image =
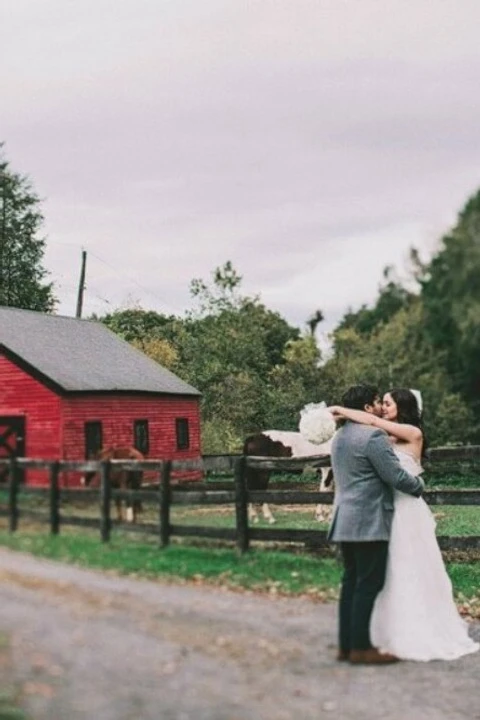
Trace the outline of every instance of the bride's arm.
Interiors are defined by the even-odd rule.
[[[393,422],[364,411],[347,408],[340,406],[331,406],[328,409],[336,419],[341,417],[359,423],[369,425],[385,430],[389,434],[404,442],[418,442],[422,440],[423,436],[422,432],[418,427],[408,424]]]

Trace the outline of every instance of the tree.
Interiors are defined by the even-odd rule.
[[[425,309],[425,329],[433,346],[443,356],[446,369],[453,382],[454,387],[476,410],[476,414],[480,416],[480,374],[478,370],[478,359],[480,355],[480,284],[478,280],[480,273],[480,191],[471,198],[460,213],[457,224],[442,240],[440,250],[426,269],[422,281],[422,298]]]
[[[337,331],[351,328],[361,335],[370,335],[382,325],[387,324],[396,313],[403,308],[407,308],[414,299],[416,295],[405,288],[396,276],[395,269],[391,266],[385,266],[383,273],[385,284],[379,286],[379,293],[375,305],[371,308],[364,305],[357,311],[350,310],[344,317],[337,328]],[[415,272],[418,268],[419,259],[417,250],[412,249],[410,258],[414,269],[413,273],[415,278]]]
[[[154,337],[150,339],[136,340],[132,340],[132,345],[159,364],[163,367],[173,371],[175,370],[178,360],[178,355],[174,347],[165,339]]]
[[[178,321],[174,316],[166,316],[151,310],[146,310],[140,307],[133,307],[121,310],[119,309],[100,317],[93,315],[92,318],[101,322],[114,332],[119,335],[125,340],[132,343],[135,341],[141,344],[153,339],[162,339],[172,343],[174,340],[176,333]]]
[[[270,373],[275,366],[285,363],[284,350],[288,342],[298,339],[300,330],[291,326],[277,313],[267,309],[257,297],[243,296],[240,291],[241,277],[229,261],[213,272],[211,285],[200,279],[193,280],[190,287],[192,295],[200,307],[194,312],[189,313],[184,325],[184,332],[178,344],[179,362],[185,379],[202,392],[202,416],[204,422],[217,423],[219,428],[228,424],[230,435],[241,438],[252,429],[264,428],[268,409]],[[213,426],[209,425],[212,437],[221,435]]]
[[[265,427],[287,430],[298,430],[299,410],[309,402],[330,401],[323,379],[323,371],[320,365],[320,352],[313,336],[308,332],[304,337],[289,340],[285,345],[282,362],[273,367],[269,374],[267,388],[265,415]]]
[[[455,389],[452,380],[445,368],[445,351],[440,351],[433,346],[425,332],[425,311],[421,298],[417,297],[409,306],[398,311],[387,323],[380,326],[370,336],[363,336],[350,327],[335,332],[335,356],[324,365],[323,370],[328,379],[328,387],[335,392],[334,402],[339,402],[343,392],[349,385],[360,382],[373,382],[383,392],[392,387],[407,387],[421,389],[425,411],[423,420],[429,445],[438,445],[450,442],[468,442],[474,439],[476,430],[472,413]]]
[[[230,261],[226,261],[224,265],[216,268],[213,272],[213,283],[208,286],[203,279],[195,278],[190,283],[190,295],[198,301],[199,307],[196,313],[192,312],[189,314],[192,316],[216,315],[225,310],[239,309],[245,299],[239,295],[238,290],[242,281],[242,277],[237,272]]]
[[[53,294],[53,284],[45,282],[47,272],[42,265],[45,248],[45,239],[38,236],[43,222],[43,216],[39,208],[40,200],[34,191],[28,178],[13,172],[2,154],[0,158],[0,305],[4,305],[50,313],[54,308],[56,300]]]
[[[246,433],[252,430],[264,428],[271,408],[281,406],[291,418],[305,402],[305,380],[301,377],[305,372],[310,377],[318,362],[318,351],[312,336],[302,341],[309,349],[306,361],[293,360],[295,344],[300,335],[299,329],[291,326],[277,313],[266,308],[257,297],[243,296],[240,291],[241,277],[229,262],[213,271],[211,284],[198,278],[191,281],[190,290],[197,307],[187,313],[185,318],[168,317],[138,307],[115,311],[98,319],[126,340],[201,391],[202,426],[204,430],[203,452],[220,452],[222,447],[239,451]],[[276,384],[274,370],[288,364],[288,384],[298,388],[289,399],[285,390]],[[309,387],[315,387],[315,383],[309,380]],[[283,423],[292,421],[287,417]]]
[[[314,336],[317,327],[324,319],[323,312],[318,308],[313,314],[307,321],[307,325],[309,328],[311,335]]]

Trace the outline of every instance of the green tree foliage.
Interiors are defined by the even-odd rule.
[[[224,266],[215,270],[211,285],[197,279],[191,282],[191,292],[199,307],[190,313],[185,322],[185,331],[179,344],[180,362],[184,368],[187,380],[202,391],[202,412],[205,421],[231,424],[237,437],[242,438],[250,430],[264,428],[267,406],[269,374],[273,368],[284,362],[284,348],[287,343],[298,338],[299,330],[290,326],[279,314],[269,310],[255,297],[241,296],[240,291],[241,278],[228,261]]]
[[[242,278],[233,267],[231,261],[227,261],[224,265],[215,269],[213,273],[212,283],[208,284],[201,278],[194,278],[190,284],[190,292],[192,297],[196,299],[198,306],[196,311],[191,311],[190,315],[196,315],[200,318],[211,314],[216,315],[225,310],[237,309],[243,304],[244,300],[239,293],[239,288],[242,282]]]
[[[244,439],[243,435],[239,433],[232,422],[217,422],[214,420],[205,420],[202,424],[202,430],[201,434],[202,442],[202,454],[235,454],[241,452],[243,445]]]
[[[132,340],[132,345],[159,364],[164,367],[173,371],[176,367],[178,363],[178,355],[174,347],[165,339],[154,337],[150,339],[136,340]]]
[[[459,215],[456,227],[442,239],[440,250],[426,269],[422,280],[422,298],[425,309],[425,329],[433,346],[440,354],[453,385],[475,409],[477,415],[480,411],[480,374],[479,370],[480,340],[480,191],[468,201]]]
[[[271,428],[289,430],[298,430],[299,410],[309,402],[316,402],[327,399],[325,384],[322,380],[324,374],[320,366],[320,352],[313,336],[309,333],[303,337],[288,341],[284,348],[282,362],[277,364],[271,369],[268,380],[264,424],[264,428]]]
[[[285,392],[278,392],[279,401],[274,391],[276,370],[283,365],[294,365],[285,349],[288,344],[299,340],[300,331],[287,323],[278,313],[268,310],[257,297],[243,296],[240,291],[242,278],[228,261],[213,272],[211,284],[199,279],[192,280],[190,290],[196,305],[183,319],[165,316],[138,308],[119,310],[100,318],[108,327],[161,364],[170,369],[202,392],[203,452],[221,452],[220,445],[225,442],[230,450],[240,450],[247,432],[264,428],[270,407],[280,405],[288,417],[283,419],[283,425],[291,423],[292,414],[297,412],[299,390],[290,400],[290,405],[284,401]],[[299,387],[305,391],[300,379]]]
[[[455,389],[445,367],[444,356],[431,343],[425,331],[425,310],[420,295],[410,301],[408,307],[401,308],[386,324],[382,324],[368,336],[361,335],[352,328],[337,330],[335,334],[335,356],[323,368],[330,379],[330,387],[335,389],[338,402],[346,387],[357,382],[371,382],[377,384],[382,393],[393,387],[418,388],[422,393],[424,405],[424,424],[428,442],[432,445],[473,441],[476,433],[474,416],[467,403]]]
[[[363,304],[358,311],[349,310],[340,323],[337,330],[354,329],[358,334],[368,336],[382,325],[387,324],[400,309],[408,307],[415,297],[414,293],[405,288],[395,275],[395,270],[391,265],[384,268],[384,284],[379,287],[379,294],[375,305],[371,308]],[[416,250],[412,250],[412,261],[417,257]]]
[[[322,310],[318,309],[307,319],[307,325],[313,338],[315,335],[316,329],[319,324],[324,320],[324,316]]]
[[[0,305],[47,312],[54,310],[55,300],[52,283],[45,283],[47,273],[42,264],[45,247],[45,239],[38,236],[44,219],[40,209],[40,200],[33,190],[30,182],[27,178],[12,171],[9,164],[4,158],[0,144]]]
[[[129,342],[135,341],[140,342],[151,340],[155,338],[173,341],[177,331],[178,320],[173,316],[166,316],[151,310],[145,310],[139,307],[135,307],[121,310],[116,310],[112,313],[107,314],[101,317],[93,316],[92,319],[97,319],[104,323],[111,330]]]
[[[458,393],[447,392],[442,386],[442,391],[435,396],[436,402],[433,406],[433,411],[428,406],[428,413],[426,417],[426,426],[427,438],[434,441],[433,445],[442,446],[455,444],[462,445],[476,439],[478,431],[473,411],[465,402]]]
[[[438,251],[428,263],[422,262],[416,249],[411,251],[412,278],[418,284],[415,292],[400,282],[392,268],[386,268],[375,304],[347,313],[332,334],[332,356],[324,363],[314,337],[316,328],[324,315],[319,309],[308,319],[304,335],[262,304],[258,297],[245,297],[240,292],[242,279],[230,262],[215,270],[210,284],[198,279],[192,281],[191,292],[197,306],[183,319],[169,318],[137,309],[114,313],[105,320],[110,327],[172,369],[202,392],[202,410],[204,433],[204,452],[239,451],[246,433],[267,428],[297,429],[300,408],[308,402],[337,403],[348,385],[360,382],[375,382],[382,391],[401,386],[419,389],[423,395],[425,429],[430,445],[473,442],[480,440],[480,285],[480,196],[479,192],[465,206],[454,229],[442,239]]]
[[[149,357],[168,369],[183,377],[178,349],[179,339],[183,331],[183,322],[173,316],[166,316],[151,310],[145,310],[139,307],[120,309],[101,317],[92,316],[92,319],[98,320],[105,324],[108,328],[133,345]]]

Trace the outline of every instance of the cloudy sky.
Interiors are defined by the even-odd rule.
[[[244,0],[0,0],[0,53],[2,61],[0,136],[13,169],[30,177],[43,202],[48,240],[45,261],[57,286],[61,314],[74,314],[82,248],[88,252],[84,314],[105,312],[131,304],[179,315],[192,305],[188,285],[194,276],[209,280],[214,268],[230,259],[243,278],[243,292],[260,295],[265,304],[300,328],[317,307],[324,311],[323,334],[333,327],[348,308],[373,302],[386,264],[394,264],[403,276],[409,247],[414,245],[427,260],[469,196],[480,187],[480,92],[480,2],[474,0]]]

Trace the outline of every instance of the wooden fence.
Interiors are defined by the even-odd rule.
[[[333,492],[326,492],[277,489],[260,492],[247,490],[245,475],[246,467],[298,475],[314,462],[317,467],[329,465],[330,457],[276,459],[236,455],[203,456],[200,460],[174,461],[134,461],[114,460],[106,462],[90,461],[79,462],[26,459],[0,460],[0,465],[9,464],[8,483],[5,487],[6,498],[5,507],[0,507],[0,517],[8,517],[8,529],[15,533],[21,520],[29,518],[48,523],[52,534],[58,534],[62,526],[71,525],[99,529],[101,541],[108,542],[117,523],[111,517],[111,500],[138,501],[156,506],[158,514],[158,523],[121,524],[123,531],[157,534],[161,547],[167,547],[172,536],[192,536],[232,541],[241,553],[248,551],[251,541],[294,543],[302,543],[309,547],[326,547],[326,531],[314,529],[291,529],[250,527],[248,521],[248,502],[282,505],[333,504]],[[213,506],[226,504],[235,505],[235,527],[226,528],[171,523],[171,507],[177,505]],[[112,467],[152,472],[159,478],[153,489],[131,490],[119,490],[111,487],[110,474]],[[427,491],[423,496],[430,505],[480,505],[480,490]],[[433,466],[447,462],[480,460],[480,446],[430,449],[428,465]],[[171,482],[171,471],[234,472],[234,482],[193,482],[182,484]],[[100,489],[80,488],[62,488],[59,480],[62,472],[100,472]],[[63,514],[61,501],[81,500],[99,504],[99,519]],[[452,537],[438,537],[441,549],[456,550],[480,548],[480,536]],[[29,468],[44,470],[48,476],[48,487],[32,487],[23,485],[20,480],[24,470]],[[48,500],[48,514],[40,510],[19,508],[19,493]]]

